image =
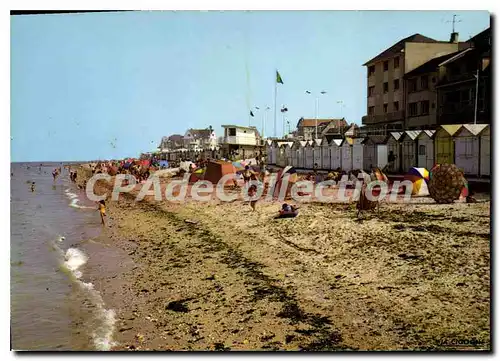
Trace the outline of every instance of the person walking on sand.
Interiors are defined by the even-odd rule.
[[[35,192],[35,182],[32,182],[31,187],[31,192]]]
[[[105,202],[104,200],[100,200],[98,203],[98,210],[100,213],[102,225],[105,225],[104,216],[105,218],[106,214]]]
[[[55,181],[58,175],[58,171],[57,168],[55,168],[52,173],[54,181]]]

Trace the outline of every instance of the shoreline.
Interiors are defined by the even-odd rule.
[[[310,350],[457,349],[458,345],[447,345],[446,341],[458,337],[480,340],[474,349],[489,349],[489,203],[440,205],[432,204],[383,204],[379,215],[368,213],[367,220],[355,221],[353,204],[304,204],[298,218],[290,220],[272,220],[280,204],[259,202],[255,213],[240,200],[229,204],[188,202],[184,204],[140,202],[130,201],[130,194],[108,204],[108,220],[112,222],[103,234],[125,259],[131,259],[130,267],[112,276],[100,290],[107,306],[116,310],[115,341],[119,343],[113,350]],[[452,215],[460,208],[460,218]]]

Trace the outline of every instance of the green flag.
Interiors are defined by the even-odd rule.
[[[276,82],[279,83],[283,84],[283,81],[278,71],[276,71]]]

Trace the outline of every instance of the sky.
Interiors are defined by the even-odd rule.
[[[439,40],[450,40],[452,14],[458,14],[456,28],[462,42],[490,26],[489,12],[483,11],[326,11],[199,12],[143,11],[141,12],[11,16],[11,161],[44,161],[106,159],[128,157],[155,150],[163,136],[185,133],[188,128],[207,128],[210,124],[219,136],[223,135],[222,124],[254,125],[261,131],[266,105],[271,108],[266,114],[264,136],[274,136],[274,115],[275,73],[278,69],[284,84],[277,84],[277,135],[283,134],[281,108],[284,104],[288,109],[286,116],[293,131],[300,117],[315,118],[315,94],[326,91],[325,95],[319,95],[318,118],[346,117],[347,122],[361,124],[361,117],[366,114],[367,70],[362,64],[403,38],[418,33]],[[254,111],[253,119],[248,114],[256,106],[262,111]]]

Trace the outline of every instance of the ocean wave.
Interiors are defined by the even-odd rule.
[[[99,291],[95,290],[94,285],[89,282],[85,282],[81,281],[82,273],[79,269],[86,264],[88,260],[88,256],[83,252],[76,248],[69,248],[65,253],[54,241],[53,246],[64,259],[63,265],[70,273],[73,277],[75,282],[83,289],[88,292],[91,300],[96,307],[96,312],[95,316],[99,321],[100,325],[93,331],[92,336],[95,348],[100,351],[107,351],[116,345],[112,338],[115,328],[116,318],[114,309],[106,309],[105,304]],[[63,237],[59,237],[58,240],[62,238]]]
[[[69,206],[76,208],[83,209],[91,209],[94,207],[90,207],[81,205],[78,204],[79,200],[78,195],[72,192],[71,191],[68,187],[65,191],[66,196],[70,199],[71,199]]]

